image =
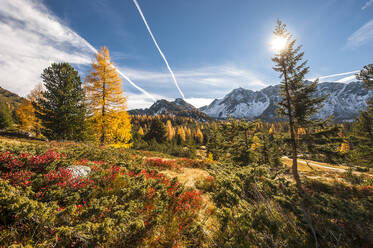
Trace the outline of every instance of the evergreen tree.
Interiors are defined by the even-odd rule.
[[[354,130],[352,140],[356,147],[353,151],[353,157],[354,161],[357,165],[362,166],[373,167],[373,100],[368,100],[368,105],[366,111],[361,111],[359,118],[354,122],[353,129]],[[373,64],[369,64],[363,68],[357,76],[357,79],[363,80],[365,87],[369,90],[373,90]]]
[[[90,109],[90,117],[93,127],[96,132],[96,136],[101,145],[112,143],[119,145],[118,141],[124,145],[131,139],[131,125],[129,115],[124,112],[127,110],[126,99],[123,95],[122,84],[122,79],[120,78],[116,68],[110,58],[108,47],[103,47],[95,56],[96,60],[92,64],[92,69],[86,79],[86,85],[87,97]],[[119,125],[121,129],[120,139],[114,135],[119,133],[115,130]]]
[[[370,65],[364,66],[364,68],[359,72],[361,73],[357,74],[357,79],[363,81],[364,85],[368,90],[372,90],[373,88],[373,64],[368,64]]]
[[[80,140],[84,139],[85,128],[86,108],[84,101],[84,93],[81,81],[77,71],[68,63],[53,63],[52,65],[44,70],[41,76],[43,80],[45,89],[39,97],[33,103],[36,117],[40,119],[43,126],[42,132],[47,138],[59,140]]]
[[[4,129],[12,126],[13,124],[12,114],[10,110],[8,105],[5,103],[0,103],[0,129]]]
[[[282,79],[280,87],[280,94],[282,99],[279,103],[278,113],[279,115],[288,119],[288,124],[290,132],[290,141],[292,152],[292,172],[297,186],[298,192],[303,192],[302,186],[298,172],[297,165],[298,149],[299,145],[297,139],[297,129],[300,128],[309,126],[313,124],[311,117],[319,109],[324,98],[312,98],[311,94],[315,92],[318,81],[310,83],[304,82],[305,75],[309,72],[309,68],[305,66],[307,61],[302,61],[304,53],[300,52],[301,46],[294,47],[296,40],[292,38],[292,35],[287,31],[285,23],[284,25],[279,19],[273,33],[275,36],[286,41],[286,44],[284,48],[276,53],[272,60],[275,63],[274,70],[280,73],[280,78]]]
[[[146,141],[157,140],[155,141],[159,143],[163,143],[166,141],[167,137],[167,133],[165,125],[162,122],[159,118],[154,118],[151,123],[148,133],[147,133],[144,138]]]

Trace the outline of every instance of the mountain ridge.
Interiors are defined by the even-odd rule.
[[[278,120],[275,111],[277,107],[276,105],[281,99],[278,93],[280,85],[272,85],[257,91],[241,88],[234,89],[221,99],[215,99],[211,104],[198,108],[210,117],[223,119],[229,116],[236,118],[257,119],[261,119],[267,121],[273,121]],[[363,83],[359,81],[355,81],[347,84],[335,82],[324,82],[318,84],[315,96],[324,96],[330,94],[323,103],[324,105],[314,117],[324,119],[334,115],[334,121],[352,121],[355,117],[359,115],[360,111],[366,109],[366,100],[373,99],[373,92],[363,87]]]
[[[210,119],[207,115],[199,110],[199,109],[188,103],[184,100],[180,98],[176,98],[174,101],[169,101],[164,99],[158,100],[152,105],[148,108],[144,109],[139,109],[129,110],[128,112],[133,115],[147,115],[168,114],[172,114],[176,116],[183,117],[189,117],[195,119],[199,121],[206,121]]]

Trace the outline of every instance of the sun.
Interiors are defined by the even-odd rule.
[[[286,47],[287,43],[287,39],[284,37],[280,36],[276,36],[272,39],[271,44],[271,49],[275,52],[280,52]]]

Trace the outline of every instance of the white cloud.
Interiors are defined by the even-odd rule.
[[[348,48],[355,48],[363,45],[373,41],[373,19],[371,20],[365,24],[352,34],[350,36],[348,39],[345,47]]]
[[[40,74],[44,68],[48,67],[51,63],[64,61],[74,64],[79,68],[84,67],[90,63],[95,49],[84,39],[75,32],[65,25],[38,0],[0,0],[0,31],[1,35],[0,44],[0,75],[2,75],[0,86],[24,96],[37,84],[41,82]],[[207,104],[214,97],[222,97],[233,88],[242,87],[253,89],[260,89],[267,86],[256,74],[248,70],[240,68],[234,65],[219,65],[215,66],[205,66],[174,71],[178,78],[181,88],[190,96],[188,100],[194,105],[199,106]],[[178,96],[177,92],[167,71],[142,70],[130,68],[122,68],[124,73],[130,78],[147,88],[158,99]],[[128,103],[130,108],[148,107],[154,102],[145,95],[141,95],[136,91],[129,95]],[[123,80],[126,89],[127,81]]]
[[[215,99],[212,98],[188,98],[184,100],[189,103],[198,108],[203,106],[208,105]]]
[[[24,96],[37,84],[41,81],[40,75],[43,69],[47,67],[54,62],[68,62],[77,66],[90,64],[92,55],[98,51],[84,39],[65,25],[39,1],[35,0],[0,0],[0,32],[2,36],[0,40],[0,73],[2,76],[1,86],[9,90]],[[140,87],[139,87],[120,71],[118,71],[130,84],[150,98],[155,100],[150,94]]]
[[[369,7],[369,6],[373,4],[373,0],[368,0],[370,1],[367,1],[361,9],[364,10]]]
[[[268,86],[268,84],[264,83],[256,74],[248,70],[245,70],[232,65],[222,65],[218,66],[206,66],[193,69],[175,70],[175,74],[178,79],[180,86],[186,95],[192,96],[189,98],[200,98],[209,99],[215,97],[222,97],[234,88],[243,87],[255,90]],[[157,72],[149,70],[141,70],[132,68],[122,67],[121,70],[138,82],[146,83],[147,87],[153,92],[171,97],[178,96],[172,86],[172,82],[167,72]]]
[[[53,62],[64,61],[76,64],[85,64],[90,63],[94,48],[85,40],[66,26],[62,25],[58,19],[50,13],[48,9],[38,1],[28,0],[0,0],[0,32],[2,36],[0,40],[0,62],[1,86],[19,94],[25,95],[37,84],[41,81],[40,76],[42,70]]]
[[[144,94],[138,94],[130,93],[126,93],[127,99],[127,106],[129,110],[134,109],[148,108],[149,107],[155,102]],[[164,96],[152,94],[155,98],[160,99],[173,100],[170,98],[168,98]]]

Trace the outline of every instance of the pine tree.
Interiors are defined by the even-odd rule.
[[[122,85],[122,81],[114,65],[110,58],[109,51],[105,46],[95,55],[96,60],[91,64],[93,69],[89,71],[89,74],[86,78],[86,83],[85,87],[90,110],[90,119],[94,129],[96,132],[96,136],[102,146],[103,145],[109,143],[116,143],[120,141],[130,141],[131,132],[130,134],[131,126],[129,115],[123,113],[127,110],[126,99],[123,95]],[[117,138],[111,135],[116,132],[115,130],[118,125],[124,128],[122,131],[121,137],[127,137],[125,140]]]
[[[53,63],[52,65],[44,70],[41,76],[43,80],[45,89],[39,97],[32,103],[35,110],[36,117],[40,119],[43,126],[42,132],[47,138],[61,140],[82,140],[85,136],[85,129],[86,107],[84,101],[85,99],[81,81],[77,71],[68,63]]]
[[[9,107],[6,103],[0,103],[0,129],[3,129],[11,127],[13,124],[12,114]]]
[[[160,119],[156,118],[154,118],[151,123],[148,133],[147,133],[144,138],[146,141],[157,140],[155,141],[159,143],[163,143],[166,141],[167,137],[167,131],[165,126]]]
[[[366,111],[361,111],[359,118],[354,122],[353,129],[354,130],[352,139],[356,147],[354,149],[353,156],[355,163],[360,166],[364,166],[373,167],[373,100],[368,100],[367,104],[368,104]],[[357,76],[357,79],[363,80],[365,87],[369,90],[373,90],[373,64],[369,64],[363,68]]]
[[[301,181],[298,172],[297,165],[298,149],[299,145],[297,139],[297,129],[300,127],[306,127],[312,125],[311,117],[319,109],[324,98],[312,98],[311,94],[316,91],[317,80],[309,84],[304,82],[305,75],[308,73],[309,69],[306,65],[306,61],[302,62],[304,53],[300,52],[301,46],[294,47],[296,40],[292,38],[292,35],[287,31],[285,23],[284,25],[279,19],[273,33],[275,36],[286,40],[286,46],[271,59],[275,63],[274,70],[280,73],[280,78],[282,79],[280,87],[280,94],[282,99],[279,103],[278,114],[287,118],[290,132],[290,142],[292,149],[292,171],[296,184],[299,193],[303,192]]]
[[[368,64],[370,65],[364,66],[364,67],[357,75],[357,79],[363,81],[365,88],[369,89],[367,90],[372,90],[373,88],[373,64]]]

